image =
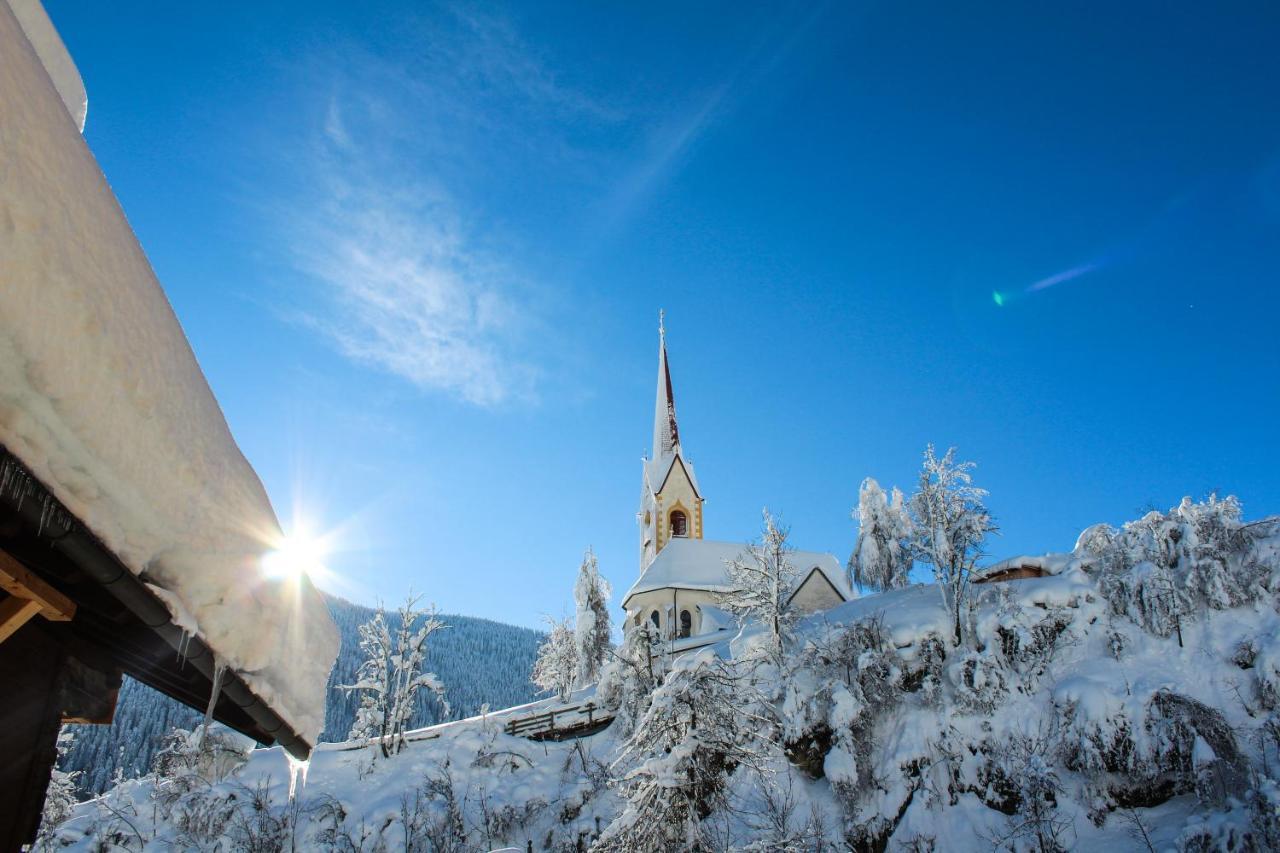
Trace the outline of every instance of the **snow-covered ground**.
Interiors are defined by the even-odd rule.
[[[560,706],[551,700],[415,732],[404,752],[385,760],[357,744],[328,745],[317,752],[302,780],[279,749],[254,751],[241,769],[214,785],[150,780],[127,783],[101,799],[82,804],[56,837],[74,849],[89,849],[106,837],[130,849],[242,847],[267,838],[317,849],[579,849],[675,849],[832,850],[1268,849],[1277,843],[1280,802],[1275,776],[1280,765],[1280,623],[1276,594],[1280,571],[1280,525],[1242,526],[1185,506],[1086,541],[1075,554],[1044,560],[1054,575],[975,586],[963,644],[952,647],[950,615],[934,585],[919,585],[854,600],[798,624],[780,668],[769,660],[764,632],[753,627],[658,665],[667,671],[652,692],[634,690],[622,665],[608,668],[597,692],[574,695],[617,709],[611,727],[575,741],[537,742],[504,734],[504,722]],[[1175,579],[1181,596],[1159,597],[1165,574]]]
[[[280,543],[280,529],[263,487],[238,448],[167,299],[110,188],[7,2],[0,5],[0,147],[6,159],[0,196],[0,442],[130,569],[158,589],[180,625],[191,628],[302,736],[313,742],[323,727],[325,682],[338,649],[338,637],[321,598],[309,585],[264,578],[259,557]]]

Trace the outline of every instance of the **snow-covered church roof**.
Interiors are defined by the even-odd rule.
[[[313,743],[323,727],[327,678],[338,650],[338,634],[320,594],[308,583],[272,581],[261,572],[260,557],[281,540],[280,528],[264,488],[236,444],[179,323],[117,201],[44,68],[0,2],[0,146],[6,162],[0,221],[8,224],[0,257],[0,443],[133,573],[161,590],[179,625],[188,626],[296,732]]]
[[[695,493],[702,494],[697,481],[693,466],[689,460],[684,457],[678,448],[674,451],[654,459],[644,461],[644,472],[647,483],[646,488],[655,494],[661,490],[678,458],[688,476]]]
[[[724,542],[701,539],[673,538],[657,555],[635,583],[623,597],[623,606],[633,595],[658,589],[674,588],[713,591],[726,591],[730,588],[725,563],[747,555],[747,546],[739,542]],[[803,583],[815,569],[847,600],[856,596],[849,587],[842,565],[832,554],[792,550],[787,557],[796,570],[797,585]]]

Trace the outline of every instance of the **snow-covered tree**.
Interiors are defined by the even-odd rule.
[[[576,612],[575,635],[577,666],[577,685],[584,686],[593,683],[599,678],[601,668],[611,647],[611,629],[608,605],[611,590],[608,582],[599,574],[597,560],[590,548],[585,554],[574,589]]]
[[[555,692],[561,701],[566,701],[571,694],[578,675],[577,642],[575,634],[567,619],[557,619],[547,616],[546,620],[549,628],[548,635],[539,649],[532,673],[532,682],[545,692]]]
[[[68,819],[77,802],[76,792],[78,772],[59,769],[64,762],[74,741],[74,734],[64,726],[59,732],[56,740],[57,760],[47,788],[36,845],[36,849],[54,849],[54,834],[58,826]]]
[[[930,564],[946,606],[953,619],[954,643],[958,646],[962,639],[962,615],[968,596],[970,576],[977,560],[984,556],[983,545],[987,535],[997,529],[984,503],[987,492],[973,485],[970,471],[975,467],[973,462],[957,462],[954,446],[940,459],[936,455],[932,443],[926,449],[917,491],[909,501],[912,525],[909,552],[912,558]]]
[[[780,525],[767,508],[763,510],[763,531],[759,544],[748,544],[741,557],[726,561],[729,590],[717,594],[717,604],[735,615],[741,623],[755,621],[763,625],[769,633],[770,652],[775,662],[781,661],[784,642],[795,615],[789,608],[789,598],[794,589],[798,572],[789,557],[792,549],[787,541],[789,529]]]
[[[651,704],[620,753],[614,769],[624,771],[618,785],[625,800],[625,809],[606,829],[594,850],[608,851],[697,850],[724,848],[708,835],[706,817],[723,805],[728,780],[738,767],[752,767],[763,773],[774,727],[766,702],[748,686],[751,680],[737,670],[741,662],[726,661],[705,650],[683,659],[654,693]]]
[[[1118,532],[1111,525],[1104,523],[1098,523],[1088,527],[1078,536],[1074,549],[1074,553],[1083,557],[1099,557],[1107,552],[1111,547]]]
[[[1116,614],[1125,614],[1157,636],[1181,635],[1182,621],[1196,612],[1201,605],[1220,610],[1257,600],[1271,590],[1271,568],[1254,553],[1252,546],[1263,527],[1242,524],[1240,503],[1232,496],[1220,500],[1214,494],[1199,503],[1187,497],[1167,512],[1152,511],[1116,531],[1103,525],[1094,525],[1081,534],[1075,553],[1095,561],[1101,571],[1100,586]]]
[[[444,686],[436,674],[424,670],[431,635],[447,626],[437,616],[434,607],[427,611],[416,610],[420,597],[410,594],[400,608],[397,629],[391,630],[381,607],[371,620],[360,627],[360,648],[366,657],[356,673],[356,681],[338,689],[361,692],[361,703],[348,738],[378,743],[382,756],[388,757],[402,750],[405,743],[405,733],[411,726],[419,692],[424,688],[434,694],[445,708]]]
[[[862,483],[859,490],[859,503],[854,515],[859,524],[859,535],[848,565],[850,580],[859,586],[881,591],[907,586],[912,560],[908,544],[913,529],[902,492],[895,487],[888,496],[875,480],[868,477]]]
[[[642,715],[647,711],[652,693],[658,682],[659,673],[654,660],[655,651],[658,641],[656,630],[647,619],[625,634],[622,645],[610,651],[610,659],[603,665],[596,695],[598,700],[603,707],[615,713],[615,728],[624,735],[629,735]]]
[[[193,790],[220,782],[244,764],[254,744],[251,739],[220,724],[208,723],[191,729],[175,727],[166,734],[153,760],[151,771],[156,780],[156,796],[158,801],[167,805]]]

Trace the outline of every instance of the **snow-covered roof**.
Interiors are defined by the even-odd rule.
[[[83,131],[87,112],[87,96],[83,81],[75,64],[39,0],[3,0],[8,4],[25,35],[53,84],[68,113],[79,131]]]
[[[0,216],[9,226],[0,257],[0,442],[131,571],[172,595],[166,600],[178,624],[189,618],[202,639],[296,732],[313,744],[323,726],[326,681],[338,649],[338,635],[322,599],[310,585],[264,578],[259,557],[280,540],[280,528],[262,484],[237,446],[164,293],[91,152],[65,113],[62,98],[4,2],[0,2],[0,144],[7,166]]]
[[[1005,559],[993,564],[979,568],[973,574],[973,580],[977,581],[1019,568],[1030,568],[1037,569],[1047,575],[1059,575],[1074,564],[1080,562],[1081,558],[1073,553],[1049,553],[1041,556],[1021,555]]]
[[[686,472],[696,494],[700,497],[701,493],[692,464],[681,453],[678,448],[676,452],[665,454],[654,459],[644,460],[644,472],[648,489],[655,494],[661,490],[668,476],[678,457]]]
[[[707,634],[717,631],[729,630],[737,627],[737,621],[732,614],[718,607],[704,603],[696,606],[701,615],[700,626],[700,634]]]
[[[623,606],[633,595],[658,589],[673,588],[725,591],[729,589],[726,563],[745,555],[747,546],[739,542],[723,542],[701,539],[672,538],[623,597]],[[796,571],[798,583],[802,583],[814,569],[820,571],[839,593],[847,600],[854,597],[839,561],[831,554],[801,551],[791,551],[788,556]]]

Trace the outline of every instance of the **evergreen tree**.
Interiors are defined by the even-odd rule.
[[[577,667],[576,684],[583,686],[593,683],[599,678],[601,668],[612,645],[608,602],[611,590],[607,580],[600,576],[596,557],[590,549],[585,554],[574,590],[576,609],[575,636]]]

